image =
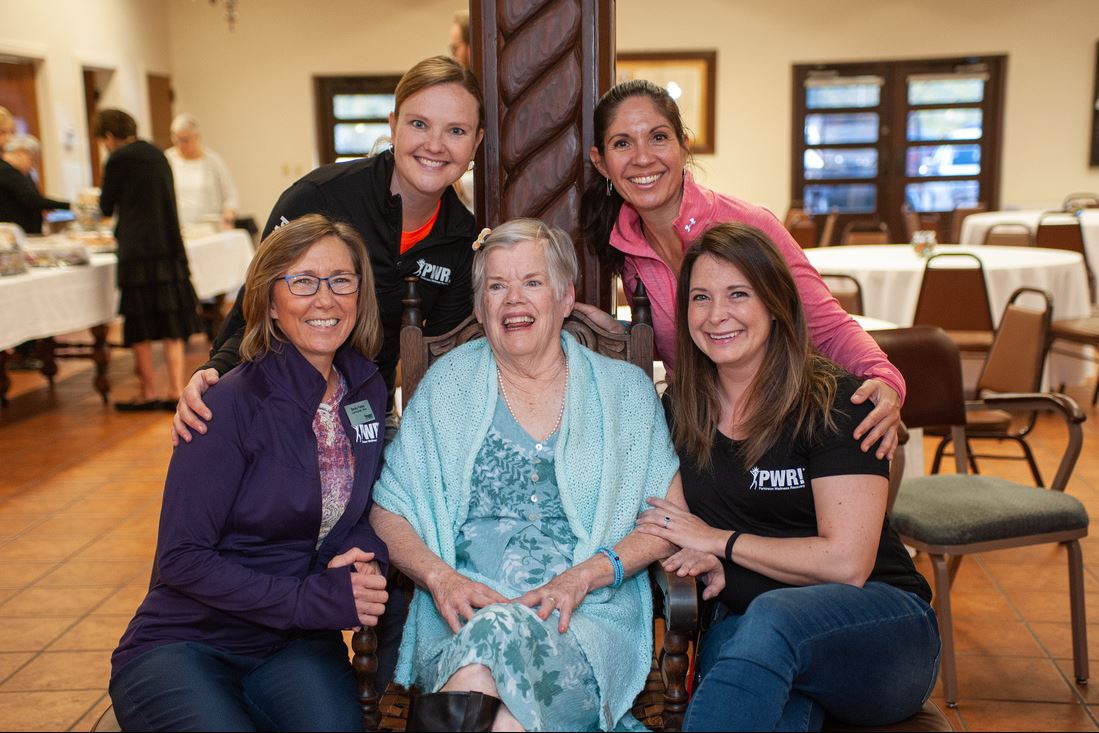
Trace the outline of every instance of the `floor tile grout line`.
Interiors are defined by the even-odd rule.
[[[91,713],[98,708],[105,698],[109,698],[109,691],[105,691],[83,714],[66,729],[68,731],[73,731],[78,723],[79,723]]]

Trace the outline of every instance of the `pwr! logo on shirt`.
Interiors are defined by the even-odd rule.
[[[451,280],[451,269],[446,267],[429,263],[421,258],[416,261],[417,267],[416,275],[427,282],[443,285],[449,284]]]
[[[773,491],[799,490],[806,488],[805,471],[804,467],[785,469],[762,469],[757,466],[750,470],[753,480],[748,490]]]

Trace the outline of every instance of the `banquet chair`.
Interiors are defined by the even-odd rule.
[[[1086,354],[1057,348],[1058,342],[1066,342],[1099,350],[1099,316],[1093,315],[1086,318],[1054,320],[1051,325],[1051,332],[1052,350],[1061,355],[1065,355],[1077,358],[1089,358]],[[1096,379],[1096,386],[1090,403],[1094,407],[1099,401],[1099,378]],[[1061,385],[1062,391],[1065,385]]]
[[[1089,673],[1082,553],[1079,540],[1087,535],[1089,518],[1083,503],[1064,492],[1082,449],[1084,414],[1070,398],[1060,394],[1002,394],[966,403],[963,392],[960,356],[957,347],[941,329],[926,326],[870,332],[889,359],[904,375],[909,392],[902,409],[902,420],[909,429],[941,425],[949,426],[954,437],[956,473],[925,476],[903,480],[889,518],[904,542],[929,556],[933,571],[934,601],[942,639],[941,674],[947,706],[957,707],[958,688],[950,594],[962,559],[968,554],[1049,543],[1063,544],[1067,554],[1073,653],[1073,675],[1078,684],[1085,685]],[[1050,489],[1036,488],[993,477],[968,475],[964,435],[967,410],[1001,409],[1013,412],[1048,411],[1064,420],[1069,438]]]
[[[1046,212],[1040,216],[1035,234],[1035,245],[1039,247],[1071,251],[1081,255],[1087,275],[1090,303],[1096,303],[1096,282],[1094,272],[1089,261],[1081,223],[1078,217],[1062,212]]]
[[[833,242],[836,223],[838,218],[838,214],[835,210],[826,215],[823,223],[818,241],[818,247],[824,247],[831,246]]]
[[[888,244],[894,241],[887,223],[871,220],[853,220],[846,224],[841,235],[841,245],[865,245]]]
[[[1099,195],[1094,193],[1082,192],[1077,193],[1072,193],[1065,197],[1062,204],[1062,210],[1069,212],[1074,212],[1080,209],[1089,208],[1099,208]]]
[[[783,220],[783,226],[789,229],[792,223],[799,218],[811,215],[803,206],[800,200],[795,199],[791,202],[791,206],[788,209]]]
[[[908,203],[902,204],[902,218],[905,224],[906,242],[913,242],[916,231],[931,230],[935,230],[937,235],[940,225],[940,218],[938,214],[926,214],[918,212],[911,208]]]
[[[654,646],[654,657],[647,684],[635,700],[633,711],[636,718],[651,728],[679,730],[687,702],[688,648],[698,621],[698,595],[695,579],[666,574],[658,562],[649,567],[654,597],[654,630],[663,629],[663,643],[659,649]],[[406,406],[432,363],[453,348],[484,335],[481,326],[472,315],[445,335],[425,337],[422,331],[422,303],[416,287],[417,277],[406,278],[406,291],[402,301],[405,307],[401,335],[402,407]],[[653,335],[648,298],[639,278],[634,293],[631,324],[626,334],[611,333],[594,324],[581,314],[575,313],[566,319],[564,328],[583,345],[606,356],[631,362],[644,370],[651,378],[653,374]],[[353,636],[353,664],[359,684],[359,697],[367,730],[375,730],[384,722],[385,728],[404,729],[410,697],[416,693],[393,684],[382,700],[373,688],[373,675],[377,667],[376,646],[373,630],[364,628]]]
[[[997,246],[1028,246],[1033,244],[1033,235],[1030,229],[1025,223],[1017,222],[1003,222],[992,225],[985,233],[983,244]]]
[[[976,255],[962,252],[933,254],[926,262],[912,325],[935,325],[946,330],[962,352],[986,354],[992,344],[994,328],[986,280],[981,261]],[[950,261],[968,260],[972,266],[966,267],[941,266]]]
[[[974,206],[968,207],[956,207],[951,213],[949,239],[946,241],[955,242],[959,242],[961,237],[961,232],[964,220],[968,215],[986,212],[988,207],[982,202],[978,202]]]
[[[1024,287],[1016,290],[1011,296],[1000,319],[990,351],[977,382],[976,391],[978,397],[998,393],[1039,392],[1049,345],[1049,335],[1053,304],[1050,294],[1042,290]],[[1026,438],[1036,423],[1037,413],[1031,412],[1019,417],[1003,410],[970,410],[966,415],[965,435],[968,445],[971,469],[978,474],[976,458],[1026,459],[1036,486],[1044,487],[1041,474]],[[972,442],[976,439],[1012,440],[1023,450],[1023,457],[1001,455],[979,455],[972,452]],[[953,440],[951,431],[941,425],[925,429],[925,435],[942,437],[935,451],[931,474],[938,474],[947,447]],[[1043,304],[1040,308],[1028,307],[1017,302],[1028,293]]]
[[[864,315],[863,296],[861,285],[857,279],[850,275],[838,273],[826,273],[822,272],[821,277],[844,311],[852,315]]]
[[[811,248],[818,246],[817,231],[816,223],[810,215],[802,214],[789,221],[786,226],[792,237],[802,249]]]

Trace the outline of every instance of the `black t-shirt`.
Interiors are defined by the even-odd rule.
[[[833,409],[836,431],[819,431],[814,443],[792,435],[792,425],[788,425],[779,442],[768,450],[755,466],[745,467],[739,455],[739,441],[732,441],[717,431],[713,448],[711,471],[701,470],[689,456],[680,451],[682,481],[686,500],[691,511],[713,527],[769,537],[815,537],[818,531],[811,483],[813,479],[842,475],[867,475],[888,476],[888,461],[878,460],[873,452],[863,453],[853,435],[854,429],[873,407],[869,402],[853,406],[849,399],[860,384],[853,376],[840,377]],[[868,580],[882,582],[916,593],[929,602],[932,594],[926,581],[916,570],[906,549],[886,518],[883,524],[875,565]],[[718,598],[734,613],[742,613],[757,595],[789,585],[724,560],[727,586]]]

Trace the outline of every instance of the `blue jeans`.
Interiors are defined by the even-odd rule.
[[[113,677],[109,689],[117,718],[123,730],[224,731],[362,731],[362,719],[356,696],[356,684],[341,635],[336,632],[320,632],[297,639],[269,657],[259,658],[229,654],[201,643],[183,642],[158,647],[134,659]]]
[[[918,712],[931,692],[937,675],[940,641],[936,617],[930,606],[915,594],[875,581],[860,589],[850,585],[828,584],[774,590],[756,597],[743,615],[731,615],[711,628],[703,637],[699,662],[701,681],[693,696],[684,721],[684,731],[819,731],[826,715],[854,725],[867,726],[895,723]]]

